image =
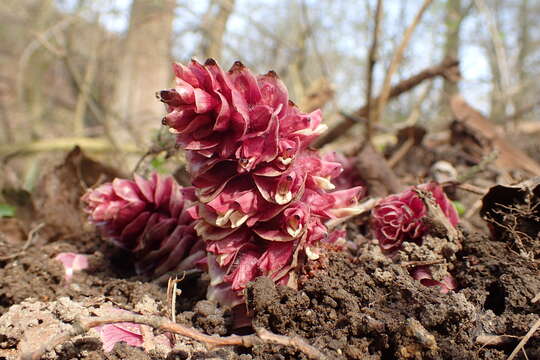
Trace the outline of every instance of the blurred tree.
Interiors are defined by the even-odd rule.
[[[159,128],[160,119],[163,115],[163,105],[155,100],[154,94],[157,90],[168,87],[171,76],[171,65],[170,48],[175,7],[175,0],[133,0],[130,16],[130,21],[122,58],[119,67],[118,78],[115,91],[115,97],[108,122],[117,142],[134,141],[138,144],[142,144],[151,140],[150,132],[154,129]]]
[[[445,28],[445,34],[443,52],[443,57],[459,59],[461,42],[461,38],[460,34],[463,22],[473,6],[474,6],[474,0],[470,0],[468,5],[461,0],[446,0],[444,20]],[[443,91],[440,95],[440,112],[445,118],[450,112],[448,100],[452,96],[458,93],[458,83],[445,78],[443,85]]]
[[[515,95],[514,100],[517,112],[527,106],[529,102],[535,101],[534,99],[530,99],[527,94],[530,90],[530,86],[528,76],[527,61],[532,49],[531,42],[531,34],[530,36],[531,23],[529,14],[530,8],[528,0],[521,0],[519,7],[518,14],[517,24],[519,24],[518,35],[519,48],[517,58],[517,70],[519,85],[518,83],[519,88]]]
[[[203,19],[202,29],[205,35],[201,44],[203,56],[206,58],[213,58],[220,62],[222,58],[223,42],[223,38],[226,31],[227,22],[234,9],[235,0],[212,0],[209,4],[208,9]]]
[[[53,66],[54,58],[46,49],[42,49],[37,41],[32,41],[24,50],[21,56],[20,64],[24,64],[20,70],[25,72],[17,74],[19,85],[19,102],[29,126],[30,134],[32,138],[37,138],[46,128],[44,121],[46,117],[46,110],[49,100],[44,90],[46,79],[44,75]],[[41,36],[47,31],[53,21],[54,7],[54,2],[50,0],[30,3],[27,9],[33,20],[30,25],[30,31]]]

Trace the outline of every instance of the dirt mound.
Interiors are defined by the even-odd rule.
[[[305,283],[301,291],[276,286],[267,279],[259,279],[250,287],[249,304],[255,314],[255,325],[282,334],[303,336],[318,347],[327,351],[331,358],[344,359],[505,359],[517,343],[517,339],[528,331],[537,317],[539,307],[530,301],[540,290],[540,280],[537,276],[538,268],[506,249],[503,244],[491,241],[484,237],[470,236],[466,241],[460,259],[462,264],[455,275],[462,289],[456,293],[442,294],[435,288],[429,288],[412,279],[408,272],[401,266],[380,261],[369,252],[352,261],[342,253],[332,256],[328,269]],[[276,349],[266,346],[254,349],[255,358],[272,359],[278,354],[287,359],[302,358],[300,353],[292,353],[286,348]],[[507,336],[503,345],[493,348],[477,341],[479,336],[503,334]],[[540,358],[540,341],[537,337],[527,345],[529,358]]]

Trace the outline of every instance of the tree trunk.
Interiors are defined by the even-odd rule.
[[[491,39],[489,42],[488,48],[490,56],[488,60],[490,67],[492,78],[492,88],[490,96],[490,109],[489,118],[493,121],[498,123],[505,118],[508,99],[504,96],[503,91],[506,90],[502,88],[504,87],[502,76],[497,57],[495,46]],[[500,19],[499,15],[501,10],[499,0],[495,0],[492,5],[493,9],[494,20],[497,27],[500,23]]]
[[[534,100],[527,97],[528,92],[529,94],[528,77],[526,67],[526,61],[531,50],[531,41],[529,32],[530,24],[528,12],[530,11],[529,0],[522,0],[519,9],[518,19],[519,29],[519,50],[516,63],[519,85],[519,90],[514,97],[514,103],[516,107],[515,111],[518,111]]]
[[[459,59],[460,37],[461,24],[469,12],[475,0],[470,0],[470,4],[465,9],[462,0],[446,0],[445,13],[445,41],[443,50],[444,52],[444,58],[452,58]],[[449,79],[445,78],[443,85],[443,92],[440,100],[441,112],[444,117],[450,114],[449,101],[451,97],[459,92],[458,83]]]
[[[223,46],[223,37],[226,31],[227,22],[234,9],[235,0],[212,0],[209,5],[203,24],[203,28],[205,35],[201,46],[203,55],[206,58],[212,58],[218,61],[221,61]],[[214,14],[215,8],[217,8],[217,13]]]
[[[115,100],[111,107],[112,113],[108,124],[117,142],[122,143],[126,141],[142,144],[150,143],[152,131],[160,127],[160,120],[164,113],[163,105],[155,99],[155,92],[170,86],[171,72],[170,44],[172,37],[172,28],[175,5],[175,0],[133,0],[131,9],[130,22],[118,76],[115,92]]]
[[[444,57],[448,57],[459,58],[460,30],[461,24],[463,17],[461,0],[447,0],[446,3],[445,24],[446,30],[446,35],[444,47]],[[457,83],[445,79],[443,88],[445,96],[451,96],[457,93]]]

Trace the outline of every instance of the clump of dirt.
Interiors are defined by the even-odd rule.
[[[22,254],[16,258],[0,262],[0,313],[6,311],[11,305],[19,303],[28,298],[33,298],[43,301],[51,301],[62,296],[68,296],[73,299],[81,300],[98,296],[104,296],[112,301],[130,306],[135,304],[146,294],[152,295],[155,299],[163,302],[165,298],[164,290],[157,285],[150,282],[145,282],[143,278],[135,276],[124,268],[118,267],[114,264],[122,254],[108,247],[104,241],[90,234],[86,234],[73,241],[58,241],[37,246],[31,246]],[[89,254],[89,268],[83,272],[75,273],[73,281],[66,283],[62,264],[53,258],[60,252],[72,252]],[[100,250],[105,250],[106,257]],[[88,237],[88,241],[82,241]],[[89,245],[93,243],[93,249]]]
[[[481,275],[483,283],[474,282],[476,271],[460,267],[457,277],[463,289],[456,293],[442,294],[434,288],[429,288],[412,279],[405,268],[373,256],[371,251],[365,251],[359,258],[352,260],[343,254],[335,254],[331,258],[327,269],[305,283],[301,291],[273,285],[270,280],[261,278],[251,285],[248,294],[248,304],[254,312],[254,326],[262,327],[281,334],[302,336],[327,353],[330,358],[341,359],[501,359],[506,358],[517,342],[513,341],[507,347],[494,349],[475,343],[479,335],[503,335],[523,336],[534,322],[536,309],[529,304],[535,292],[539,292],[540,280],[530,276],[538,272],[531,264],[523,261],[518,263],[509,262],[495,272],[484,271]],[[485,305],[489,294],[486,283],[494,283],[509,287],[504,279],[514,279],[513,296],[505,300],[513,304],[505,307],[506,314],[501,318]],[[253,349],[253,356],[258,359],[272,359],[279,355],[284,359],[302,358],[301,354],[282,347],[259,346]],[[462,256],[470,256],[478,250],[480,265],[486,253],[468,244]],[[465,242],[491,244],[495,242],[472,236]],[[539,348],[540,341],[536,339],[530,342],[528,349]],[[533,350],[528,350],[529,356],[540,355]]]
[[[492,241],[485,237],[469,237],[460,254],[462,260],[457,266],[456,278],[462,288],[473,290],[477,302],[487,311],[491,311],[499,317],[498,321],[506,321],[506,326],[519,327],[518,333],[522,334],[529,330],[534,314],[540,313],[540,302],[532,303],[531,301],[540,291],[539,264],[523,257],[511,250],[510,245],[499,241]],[[517,325],[527,317],[526,324]],[[501,334],[506,332],[503,328]]]

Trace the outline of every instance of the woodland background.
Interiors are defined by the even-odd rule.
[[[258,74],[274,69],[288,86],[291,97],[305,112],[321,106],[331,127],[347,118],[350,123],[363,122],[362,116],[353,116],[367,101],[369,92],[375,96],[381,92],[386,82],[395,84],[451,58],[458,59],[461,77],[457,83],[455,75],[432,76],[388,103],[374,128],[378,136],[389,135],[403,123],[417,123],[434,129],[441,128],[451,120],[447,100],[459,91],[472,106],[482,111],[505,131],[538,126],[540,57],[540,2],[532,0],[384,0],[379,32],[374,31],[376,1],[246,0],[177,1],[169,0],[57,0],[2,0],[0,4],[0,168],[3,174],[0,184],[33,189],[45,159],[61,150],[70,150],[75,144],[130,172],[137,159],[147,152],[154,154],[150,165],[159,168],[164,162],[160,149],[165,148],[160,120],[164,113],[163,105],[155,99],[154,91],[173,86],[171,65],[173,61],[186,62],[194,56],[201,61],[209,57],[215,58],[227,70],[235,60],[240,60]],[[398,48],[422,6],[426,6],[392,77],[386,75]],[[362,134],[363,126],[348,126],[347,135]],[[374,33],[378,35],[377,49],[369,55]],[[370,57],[373,65],[371,86],[369,81]]]

